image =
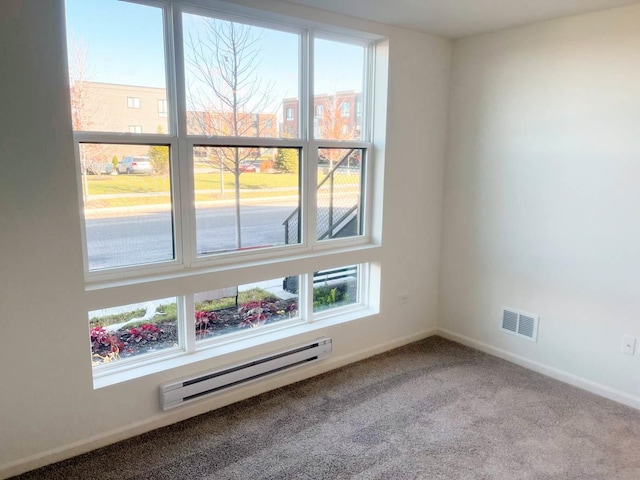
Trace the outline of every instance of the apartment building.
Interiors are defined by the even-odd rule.
[[[340,91],[333,94],[323,93],[314,96],[314,121],[313,125],[315,138],[334,139],[347,139],[360,138],[362,128],[363,110],[364,106],[362,92],[348,91]],[[300,116],[298,98],[284,99],[282,110],[283,126],[283,135],[296,138],[299,134]]]

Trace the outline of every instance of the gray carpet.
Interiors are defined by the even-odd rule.
[[[523,479],[640,480],[640,412],[579,390],[514,365],[437,337],[433,337],[349,366],[129,440],[15,478],[26,479],[264,479]]]

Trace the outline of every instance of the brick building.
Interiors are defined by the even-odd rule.
[[[328,139],[352,139],[361,137],[363,110],[362,93],[351,91],[338,92],[334,94],[319,94],[314,97],[314,137]],[[282,136],[287,137],[299,137],[299,102],[297,98],[284,99],[283,106]]]

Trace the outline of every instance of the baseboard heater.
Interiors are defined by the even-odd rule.
[[[273,374],[328,357],[332,350],[332,339],[324,338],[298,347],[255,359],[245,363],[215,371],[208,372],[176,382],[167,383],[160,386],[162,410],[168,410],[233,387],[246,384]]]

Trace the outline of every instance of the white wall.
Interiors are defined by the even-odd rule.
[[[446,175],[439,327],[458,339],[640,408],[640,357],[620,353],[621,336],[626,333],[640,337],[640,31],[640,5],[562,19],[457,41],[454,45]],[[523,341],[499,331],[501,309],[504,305],[540,314],[539,343]]]
[[[334,338],[334,357],[327,362],[166,414],[159,411],[158,384],[204,369],[227,364],[301,341],[295,338],[193,365],[178,368],[94,391],[88,348],[87,301],[91,293],[85,293],[82,271],[80,223],[66,79],[63,4],[62,0],[2,0],[0,16],[0,201],[0,478],[230,403],[428,334],[436,327],[439,254],[450,42],[437,37],[366,23],[272,1],[246,2],[290,14],[383,34],[389,37],[389,101],[385,157],[384,198],[376,199],[382,206],[385,227],[381,255],[382,279],[381,314],[330,328],[321,332]],[[410,302],[399,309],[396,295],[410,293]],[[195,287],[201,279],[180,282],[179,289]],[[171,282],[163,282],[159,298],[172,289]],[[238,280],[251,275],[250,269],[238,273]],[[262,276],[268,267],[255,267]],[[123,289],[123,304],[130,300]]]

